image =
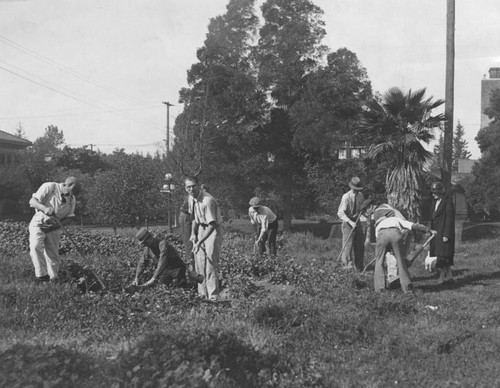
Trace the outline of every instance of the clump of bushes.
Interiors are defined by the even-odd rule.
[[[34,346],[19,344],[12,347],[0,355],[0,386],[13,388],[22,387],[69,387],[76,386],[81,387],[85,385],[82,382],[86,383],[88,387],[92,386],[91,378],[93,367],[93,362],[89,357],[79,354],[58,346],[49,346],[47,347],[39,345]]]
[[[251,345],[245,343],[235,332],[215,328],[197,330],[169,330],[148,335],[132,350],[118,357],[117,372],[121,380],[129,382],[133,386],[174,386],[197,387],[259,387],[270,386],[278,364],[278,357],[274,354],[267,354],[254,349]]]

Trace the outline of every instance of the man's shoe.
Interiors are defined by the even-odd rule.
[[[50,279],[49,275],[44,275],[46,276],[37,277],[35,278],[35,282],[38,283],[42,283],[49,282],[50,280]]]

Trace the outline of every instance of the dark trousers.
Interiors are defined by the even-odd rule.
[[[278,228],[278,219],[277,219],[268,225],[268,230],[264,234],[258,244],[259,248],[259,253],[263,255],[266,251],[266,242],[268,243],[269,249],[269,254],[276,256],[277,252],[277,243],[276,243]],[[257,229],[257,237],[259,236],[261,231],[259,226]]]

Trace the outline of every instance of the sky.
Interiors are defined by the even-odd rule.
[[[126,152],[155,153],[165,151],[167,116],[166,101],[174,105],[168,109],[170,133],[182,107],[178,103],[178,91],[187,85],[186,72],[196,61],[196,50],[203,46],[210,19],[224,13],[228,0],[0,0],[0,130],[14,134],[20,124],[31,142],[43,135],[48,125],[56,125],[64,134],[66,144],[72,147],[88,146],[110,154],[115,148],[124,148]],[[383,93],[391,87],[398,86],[405,90],[426,88],[428,96],[445,99],[446,36],[446,0],[313,0],[324,12],[327,35],[324,43],[333,51],[345,47],[354,52],[367,71],[374,90]],[[456,5],[454,120],[465,126],[465,137],[473,158],[481,157],[475,139],[480,124],[480,94],[481,80],[490,67],[500,66],[500,8],[496,0],[457,0]]]

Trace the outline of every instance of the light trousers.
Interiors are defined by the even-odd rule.
[[[204,277],[203,283],[198,284],[198,294],[212,301],[217,300],[220,291],[219,286],[218,272],[219,268],[219,260],[223,237],[223,231],[221,226],[218,226],[200,247],[199,251],[195,255],[195,270],[198,274],[202,274]],[[198,231],[198,239],[201,239],[204,235],[207,227],[199,226]]]
[[[341,256],[342,266],[350,268],[355,268],[361,272],[364,268],[364,249],[365,237],[367,226],[367,222],[359,221],[354,229],[346,222],[342,222],[342,245],[344,249]]]
[[[61,230],[55,230],[46,234],[47,233],[42,232],[39,226],[29,224],[29,238],[30,256],[35,269],[35,276],[40,277],[48,275],[52,279],[57,279],[60,266],[59,250],[59,246],[61,235]]]
[[[397,228],[380,229],[377,238],[375,257],[374,286],[375,291],[380,291],[385,289],[385,274],[383,265],[384,263],[386,252],[391,248],[396,259],[398,267],[398,273],[403,292],[407,292],[411,283],[409,272],[404,258],[405,252],[404,241],[404,237],[401,231]]]

